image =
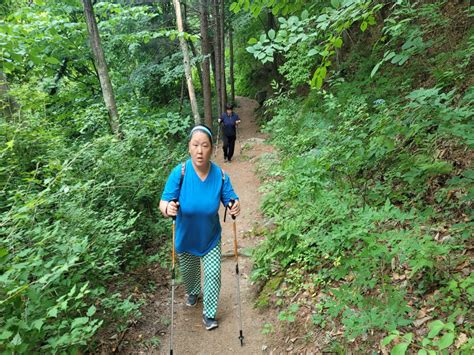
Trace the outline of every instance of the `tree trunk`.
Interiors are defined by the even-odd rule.
[[[280,58],[276,50],[273,55],[273,60],[271,64],[272,66],[272,77],[275,78],[280,78],[280,76],[278,70],[280,59]],[[275,17],[273,14],[270,10],[267,12],[268,28],[267,32],[271,29],[277,31],[277,22]]]
[[[229,81],[230,81],[231,99],[232,103],[235,104],[235,90],[234,69],[234,58],[233,39],[232,26],[230,26],[229,31],[229,72],[230,76]]]
[[[208,0],[200,0],[200,22],[201,44],[201,52],[203,56],[202,69],[202,85],[204,106],[204,110],[205,122],[208,127],[212,127],[212,106],[211,93],[210,72],[209,57],[210,53],[208,31]]]
[[[99,78],[105,104],[109,114],[109,125],[112,132],[114,134],[120,139],[122,138],[122,133],[120,127],[119,115],[118,112],[112,86],[108,72],[107,65],[101,43],[97,25],[92,6],[91,0],[82,0],[84,8],[84,12],[85,16],[90,39],[90,42]]]
[[[18,107],[17,103],[13,99],[9,94],[9,87],[7,79],[5,74],[0,70],[0,113],[3,113],[4,118],[11,118]]]
[[[220,33],[219,16],[219,0],[213,0],[213,4],[214,30],[214,49],[215,67],[214,71],[215,75],[216,99],[217,115],[219,116],[223,112],[222,107],[223,106],[222,102],[221,69]]]
[[[187,6],[184,0],[183,3],[183,19],[184,31],[188,33],[190,33],[187,19]],[[198,58],[199,54],[196,49],[192,41],[188,41],[191,52],[194,58]],[[197,64],[196,69],[199,78],[199,82],[202,83],[202,74],[201,67]]]
[[[64,58],[60,68],[55,77],[54,81],[54,85],[50,90],[49,95],[51,96],[56,95],[57,92],[59,88],[59,83],[62,78],[65,74],[67,69],[67,66],[69,59],[68,57]]]
[[[221,62],[220,60],[221,68],[221,93],[222,97],[221,101],[222,109],[223,113],[225,110],[225,106],[227,102],[227,90],[226,86],[225,63],[225,26],[224,28],[225,20],[225,0],[218,0],[220,3],[220,23],[219,21],[220,29],[220,48]]]
[[[179,114],[183,113],[182,112],[184,100],[185,84],[186,82],[185,77],[184,75],[181,81],[181,90],[180,99]]]
[[[198,109],[192,77],[189,54],[187,45],[186,41],[183,36],[179,35],[179,40],[183,56],[184,69],[187,83],[188,91],[189,96],[195,124],[200,124],[201,122],[200,115]],[[175,8],[177,27],[180,34],[184,33],[184,28],[182,18],[180,0],[172,0]]]

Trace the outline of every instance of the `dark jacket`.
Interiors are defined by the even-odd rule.
[[[240,118],[237,114],[233,112],[231,116],[228,116],[227,113],[223,113],[220,118],[222,122],[221,123],[223,126],[223,134],[229,137],[235,137],[236,135],[236,122],[241,119]]]

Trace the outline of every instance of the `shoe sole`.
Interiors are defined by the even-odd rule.
[[[206,324],[204,320],[203,321],[204,326],[205,324],[205,329],[207,330],[211,330],[217,328],[218,326],[218,324],[214,324],[210,326],[206,326]]]

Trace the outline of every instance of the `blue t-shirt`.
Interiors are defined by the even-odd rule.
[[[180,206],[176,221],[176,233],[175,248],[178,253],[186,252],[198,256],[204,256],[218,244],[221,236],[221,227],[218,212],[220,201],[226,206],[233,199],[239,199],[232,187],[229,176],[225,173],[225,180],[223,181],[221,168],[212,162],[208,175],[204,181],[201,180],[195,171],[190,158],[185,164],[185,172],[181,188],[181,192],[179,187],[182,171],[182,165],[180,164],[173,169],[167,180],[161,199],[164,201],[170,201],[178,197]]]

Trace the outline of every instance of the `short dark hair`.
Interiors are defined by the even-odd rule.
[[[232,110],[233,108],[233,104],[229,103],[227,103],[226,106],[226,110],[230,110],[228,109]]]

